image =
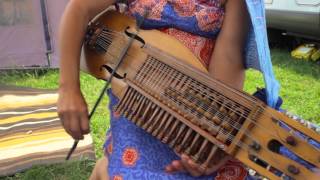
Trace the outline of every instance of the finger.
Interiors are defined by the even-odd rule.
[[[165,167],[165,171],[168,173],[170,173],[174,172],[174,167],[170,164]]]
[[[188,166],[189,166],[195,170],[196,171],[201,173],[205,173],[204,172],[200,167],[201,166],[190,159],[188,161]]]
[[[59,114],[59,117],[62,125],[65,131],[71,136],[72,136],[72,134],[70,130],[70,122],[68,117],[67,114],[63,113],[65,114],[60,113],[62,114]]]
[[[65,116],[65,114],[61,112],[58,112],[58,116],[60,120],[62,126],[66,129]]]
[[[180,160],[176,160],[172,162],[172,165],[175,170],[176,171],[180,171],[181,172],[185,170],[183,164],[182,166],[182,162]]]
[[[192,168],[197,175],[200,176],[205,174],[205,169],[202,169],[199,164],[195,163],[194,161],[190,159],[188,162],[188,166]]]
[[[84,134],[88,134],[90,132],[90,128],[88,116],[87,110],[84,111],[86,112],[81,113],[79,118],[80,120],[80,124],[81,132],[84,136]]]
[[[175,161],[172,161],[172,163],[166,166],[165,170],[167,170],[165,171],[171,173],[176,172],[180,172],[184,171],[184,168],[181,162],[182,161],[177,160],[173,160]]]
[[[70,122],[71,116],[71,114],[64,110],[62,110],[58,108],[58,116],[60,120],[61,124],[66,132],[71,136],[72,136],[72,132],[70,130],[71,126]]]
[[[70,128],[69,129],[71,133],[71,135],[74,139],[78,140],[83,139],[83,136],[81,132],[80,125],[80,120],[78,116],[73,114],[74,115],[70,115],[69,113],[69,117],[70,119],[68,120],[70,124]]]
[[[182,154],[181,159],[182,164],[184,167],[192,176],[197,177],[203,175],[203,172],[199,171],[199,167],[198,169],[197,165],[195,165],[189,157],[185,155],[183,155]]]

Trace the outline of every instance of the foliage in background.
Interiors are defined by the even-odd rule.
[[[287,109],[293,113],[298,114],[304,118],[320,124],[320,66],[315,63],[296,60],[292,59],[288,53],[282,50],[275,49],[271,52],[276,76],[282,86],[280,94],[284,101],[283,108]],[[68,179],[87,179],[94,165],[93,161],[78,162],[55,165],[36,167],[24,173],[19,173],[12,177],[0,178],[1,180],[24,179],[28,180],[41,179],[52,179],[57,180]],[[28,71],[13,71],[0,73],[0,84],[5,84],[38,88],[49,89],[58,89],[58,70],[30,70]],[[91,122],[91,130],[95,146],[96,153],[98,158],[103,155],[102,148],[105,132],[109,125],[109,113],[106,108],[108,101],[106,97],[96,112]],[[104,81],[99,81],[92,77],[82,73],[81,76],[81,88],[86,99],[90,107],[92,107],[97,98],[100,91],[104,84]],[[257,87],[264,87],[262,75],[258,71],[249,70],[246,74],[245,91],[251,93],[255,92]]]

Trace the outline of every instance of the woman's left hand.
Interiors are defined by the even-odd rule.
[[[211,167],[206,169],[200,168],[200,165],[192,161],[192,159],[188,156],[184,154],[181,155],[181,160],[175,160],[170,163],[172,164],[167,165],[165,168],[166,172],[170,173],[181,172],[187,172],[191,174],[192,176],[196,177],[204,175],[209,175],[215,172],[216,171],[225,164],[228,160],[232,159],[232,157],[231,156],[227,156],[220,160],[219,163],[218,163]]]

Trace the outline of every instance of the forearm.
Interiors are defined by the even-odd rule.
[[[82,41],[85,31],[86,26],[89,21],[89,17],[87,12],[77,4],[70,2],[67,6],[61,22],[59,34],[59,41],[60,63],[60,86],[66,86],[70,87],[75,88],[79,87],[79,63]]]
[[[81,48],[87,25],[92,18],[111,4],[114,0],[93,0],[89,1],[85,0],[71,0],[68,4],[66,8],[60,24],[59,37],[60,66],[60,78],[59,82],[60,84],[60,88],[65,88],[72,89],[76,88],[79,89],[79,72],[80,60]]]
[[[248,32],[249,26],[249,17],[244,0],[228,0],[225,5],[226,10],[224,19],[221,31],[216,41],[216,44],[209,67],[209,72],[211,76],[237,89],[242,89],[244,81],[244,50]]]
[[[100,12],[109,6],[114,0],[70,0],[66,8],[61,21],[59,35],[60,65],[59,96],[57,104],[58,110],[58,114],[63,126],[68,134],[69,134],[75,139],[83,139],[83,135],[90,132],[87,105],[80,90],[79,69],[81,48],[84,35],[85,35],[86,27],[89,21]]]

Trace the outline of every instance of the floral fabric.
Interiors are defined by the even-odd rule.
[[[136,19],[141,20],[146,9],[149,13],[146,19],[143,20],[142,28],[147,29],[158,29],[174,37],[189,49],[200,60],[204,67],[208,68],[213,50],[215,41],[214,40],[219,32],[222,25],[224,14],[224,8],[220,6],[220,2],[216,0],[143,0],[135,0],[128,3],[128,14],[134,16]]]

